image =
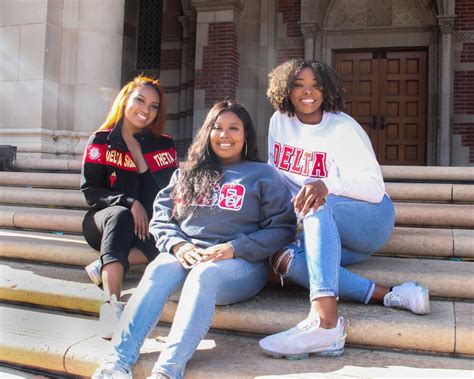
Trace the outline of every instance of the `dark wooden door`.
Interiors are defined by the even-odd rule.
[[[380,164],[405,165],[426,165],[426,106],[427,88],[426,79],[427,70],[426,51],[396,52],[370,52],[336,53],[335,58],[335,68],[341,76],[347,91],[347,99],[346,112],[353,116],[364,128],[371,140]]]

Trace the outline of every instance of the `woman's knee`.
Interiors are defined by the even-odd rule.
[[[110,227],[118,227],[127,229],[133,229],[133,216],[131,212],[128,208],[121,206],[114,206],[112,211],[111,211],[106,219],[106,224]]]

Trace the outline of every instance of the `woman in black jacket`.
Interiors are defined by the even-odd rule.
[[[130,265],[146,264],[153,260],[158,254],[154,239],[148,232],[148,226],[153,210],[152,205],[157,192],[166,186],[178,164],[174,143],[170,136],[163,134],[166,114],[166,104],[165,95],[159,81],[142,76],[138,76],[123,87],[117,96],[103,124],[90,136],[84,155],[81,182],[81,189],[90,208],[83,221],[83,230],[84,236],[89,245],[100,251],[100,258],[86,267],[86,271],[93,282],[104,287],[104,301],[100,311],[103,338],[110,338],[123,310],[123,303],[119,302],[123,278]]]

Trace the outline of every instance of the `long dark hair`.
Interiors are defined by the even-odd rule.
[[[246,108],[234,100],[226,100],[217,103],[211,108],[202,126],[195,137],[193,142],[188,150],[185,162],[183,166],[180,170],[180,175],[177,184],[170,196],[174,199],[173,217],[178,220],[184,218],[188,213],[193,204],[212,195],[214,184],[218,182],[223,176],[223,171],[221,166],[218,161],[217,157],[212,150],[210,143],[210,136],[212,128],[218,117],[225,112],[233,112],[242,122],[244,127],[245,137],[244,147],[241,152],[243,161],[251,161],[262,162],[258,155],[257,142],[257,135],[250,116]]]

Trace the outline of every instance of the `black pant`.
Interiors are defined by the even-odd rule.
[[[85,216],[82,226],[85,239],[89,245],[95,249],[100,251],[100,259],[103,266],[110,263],[119,261],[123,266],[126,274],[129,268],[128,257],[130,249],[134,247],[143,252],[150,262],[155,259],[158,254],[154,238],[152,236],[143,241],[138,238],[134,233],[134,226],[133,217],[129,209],[125,207],[116,205],[101,209],[90,209]]]

